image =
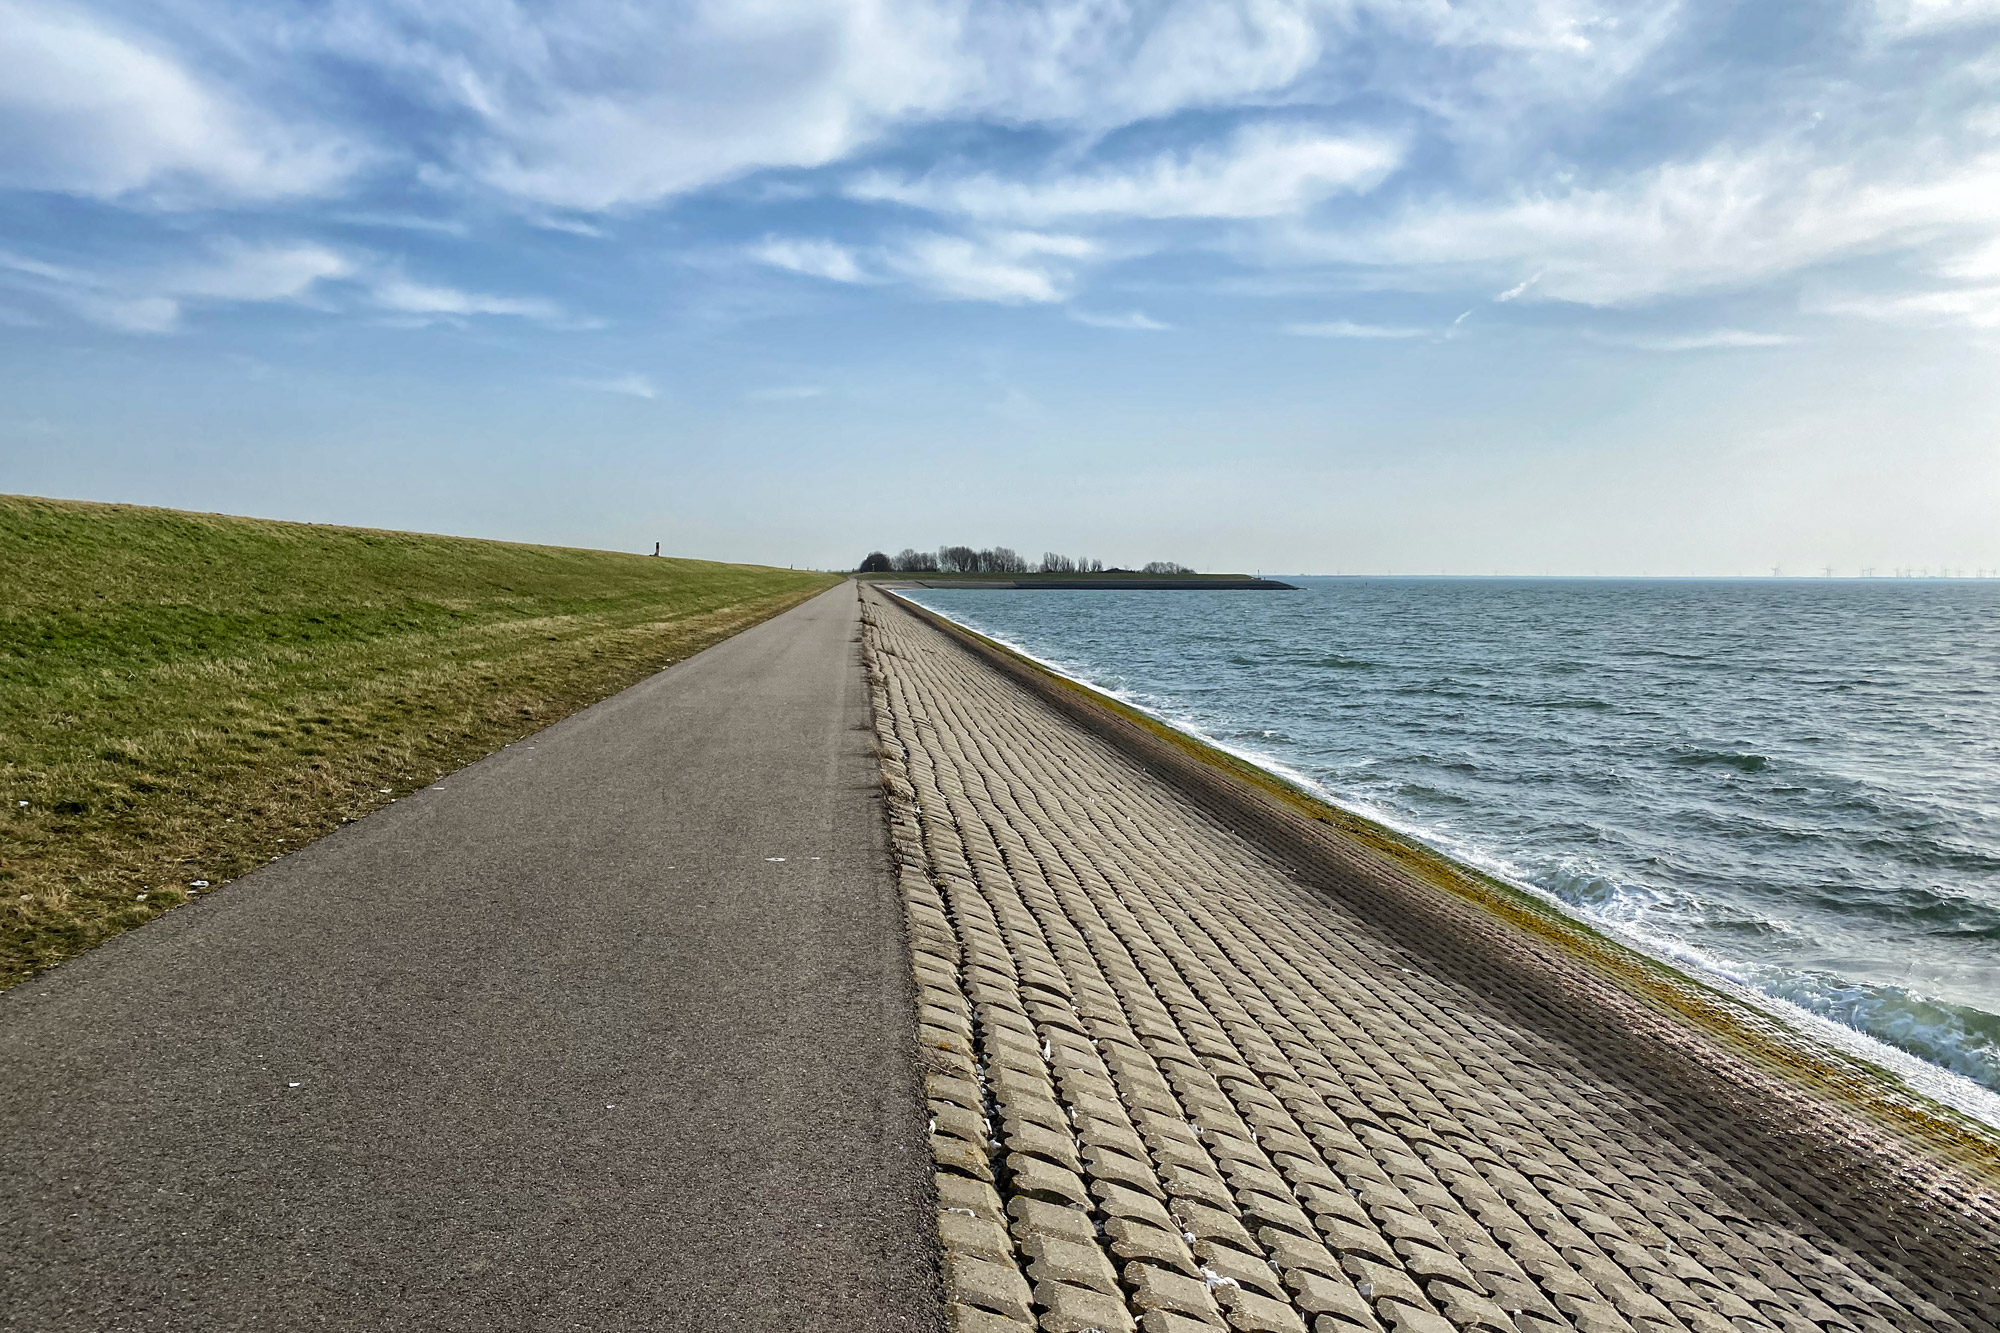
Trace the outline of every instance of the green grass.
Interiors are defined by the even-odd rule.
[[[832,585],[835,576],[778,569],[0,495],[0,986],[6,986],[185,902],[193,880],[216,886]]]

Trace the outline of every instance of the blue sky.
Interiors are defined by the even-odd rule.
[[[995,543],[1218,568],[1425,572],[1744,573],[2000,567],[2000,0],[1610,5],[1581,0],[1227,2],[747,0],[702,4],[480,0],[0,4],[0,490],[144,503],[786,563],[848,565],[871,546]]]

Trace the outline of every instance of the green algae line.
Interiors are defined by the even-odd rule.
[[[1826,1095],[1975,1176],[1986,1192],[2000,1187],[2000,1137],[1991,1129],[1921,1093],[1887,1070],[1824,1044],[1664,961],[1647,955],[1536,897],[1358,814],[1332,805],[1298,785],[1147,714],[903,597],[897,605],[933,625],[1044,697],[1059,703],[1111,740],[1129,746],[1134,729],[1151,743],[1142,758],[1158,761],[1161,749],[1227,780],[1227,787],[1291,817],[1350,857],[1358,856],[1405,882],[1455,900],[1578,965],[1668,1021],[1653,1025],[1655,1034],[1673,1041],[1691,1027],[1750,1064],[1790,1085]],[[1991,1212],[1991,1195],[1965,1203]]]
[[[762,567],[21,497],[0,497],[0,985],[11,984],[203,893],[833,585],[835,576]]]

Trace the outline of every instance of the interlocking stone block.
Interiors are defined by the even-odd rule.
[[[1000,1263],[1012,1262],[1013,1249],[1005,1229],[996,1222],[977,1218],[949,1210],[940,1210],[937,1223],[940,1242],[945,1250]]]
[[[954,1300],[1028,1323],[1033,1323],[1032,1297],[1026,1280],[1012,1264],[1001,1264],[947,1251],[943,1257],[947,1294]]]
[[[947,1307],[947,1326],[951,1333],[1034,1333],[1034,1325],[958,1302],[952,1302]]]
[[[1191,1247],[1206,1276],[1212,1281],[1220,1279],[1275,1298],[1283,1298],[1284,1290],[1278,1272],[1260,1255],[1211,1241],[1198,1239]]]
[[[1176,1163],[1163,1166],[1158,1175],[1159,1180],[1169,1194],[1178,1199],[1187,1199],[1219,1210],[1234,1212],[1235,1204],[1231,1194],[1224,1182],[1212,1173],[1212,1166],[1204,1171],[1193,1166]]]
[[[1303,1269],[1346,1280],[1336,1256],[1320,1243],[1266,1226],[1258,1231],[1257,1238],[1265,1251],[1281,1270]]]
[[[1389,1243],[1371,1225],[1361,1225],[1322,1213],[1315,1219],[1319,1231],[1328,1247],[1337,1253],[1358,1255],[1378,1263],[1394,1266],[1398,1261]]]
[[[958,1175],[940,1173],[934,1177],[941,1209],[950,1209],[991,1222],[1003,1222],[1005,1215],[999,1196],[989,1184]]]
[[[1292,1292],[1295,1305],[1307,1314],[1331,1314],[1363,1327],[1371,1327],[1375,1323],[1369,1303],[1352,1284],[1344,1279],[1305,1271],[1294,1271],[1286,1274],[1286,1284]]]
[[[1012,1176],[1012,1186],[1015,1191],[1061,1200],[1082,1208],[1089,1208],[1091,1196],[1083,1181],[1075,1172],[1041,1159],[1020,1153],[1008,1153],[1005,1163]]]
[[[986,1153],[978,1147],[961,1139],[933,1133],[929,1138],[932,1159],[936,1165],[984,1181],[994,1180],[991,1164]]]
[[[1015,1234],[1022,1237],[1046,1235],[1083,1243],[1095,1243],[1096,1230],[1089,1214],[1081,1209],[1018,1195],[1007,1203],[1006,1212],[1012,1220]]]
[[[1166,1191],[1161,1187],[1150,1164],[1143,1156],[1135,1157],[1109,1147],[1094,1145],[1085,1148],[1083,1157],[1091,1177],[1111,1181],[1160,1198],[1166,1198]]]
[[[1046,1159],[1073,1172],[1081,1172],[1082,1166],[1074,1142],[1066,1130],[1056,1131],[1034,1121],[1009,1119],[1005,1126],[1005,1140],[1009,1149],[1018,1153],[1029,1153]]]
[[[1110,1250],[1120,1260],[1143,1261],[1169,1268],[1191,1277],[1198,1275],[1199,1267],[1181,1233],[1127,1217],[1112,1217],[1106,1221],[1104,1228]]]
[[[1141,1137],[1125,1124],[1121,1117],[1114,1119],[1086,1102],[1078,1101],[1076,1123],[1078,1138],[1090,1146],[1110,1149],[1143,1161],[1149,1154]]]
[[[1093,1289],[1059,1282],[1050,1282],[1037,1285],[1034,1298],[1044,1308],[1038,1326],[1046,1333],[1128,1333],[1136,1328],[1136,1323],[1122,1299]]]
[[[1237,1202],[1244,1217],[1257,1226],[1275,1228],[1307,1238],[1315,1237],[1317,1233],[1312,1221],[1290,1198],[1288,1190],[1282,1198],[1260,1191],[1241,1190],[1237,1195]]]
[[[1188,1200],[1175,1198],[1170,1204],[1170,1210],[1184,1231],[1202,1239],[1220,1240],[1246,1250],[1255,1248],[1255,1244],[1249,1232],[1237,1218],[1224,1211]]]
[[[1132,1291],[1132,1303],[1139,1309],[1161,1309],[1211,1320],[1220,1319],[1220,1312],[1206,1282],[1198,1278],[1165,1270],[1146,1263],[1135,1262],[1126,1266],[1126,1280]]]
[[[1342,1255],[1342,1264],[1360,1292],[1374,1301],[1399,1301],[1421,1310],[1428,1304],[1417,1284],[1403,1271],[1353,1255]]]
[[[1116,1272],[1092,1237],[1089,1241],[1080,1241],[1036,1232],[1025,1239],[1021,1248],[1029,1259],[1027,1274],[1038,1286],[1045,1282],[1063,1282],[1092,1288],[1114,1296],[1119,1294]]]
[[[1247,1289],[1223,1287],[1217,1291],[1218,1301],[1225,1307],[1225,1316],[1230,1327],[1242,1333],[1309,1333],[1302,1317],[1289,1303]]]
[[[930,1110],[933,1132],[960,1139],[984,1149],[988,1142],[987,1124],[984,1116],[973,1110],[947,1103],[931,1105]]]
[[[1453,1325],[1442,1316],[1414,1305],[1390,1300],[1377,1303],[1377,1314],[1394,1333],[1458,1333]]]
[[[1169,1311],[1156,1309],[1146,1311],[1140,1315],[1139,1322],[1141,1333],[1221,1333],[1225,1326],[1221,1323],[1219,1313],[1214,1321]]]
[[[1127,1217],[1137,1219],[1179,1233],[1181,1229],[1162,1204],[1149,1195],[1109,1182],[1093,1182],[1091,1193],[1096,1197],[1103,1212],[1110,1217]]]

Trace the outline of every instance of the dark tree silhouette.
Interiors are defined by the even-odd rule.
[[[872,552],[865,556],[859,567],[859,572],[890,572],[892,568],[890,558],[883,552]]]

